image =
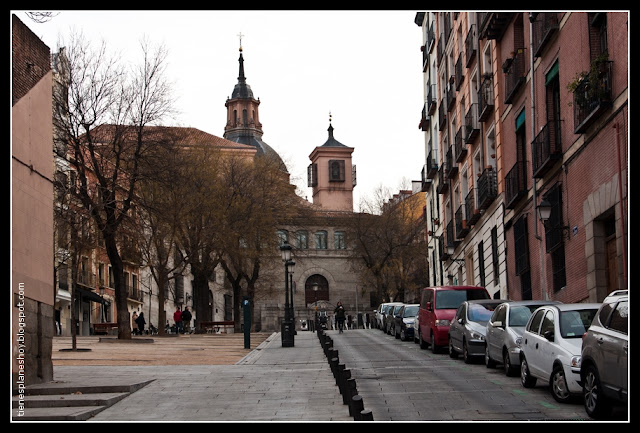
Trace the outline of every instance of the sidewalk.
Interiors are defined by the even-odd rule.
[[[88,421],[159,421],[163,422],[182,421],[275,421],[294,422],[317,421],[353,421],[336,385],[335,380],[316,334],[309,331],[300,331],[295,337],[295,347],[281,347],[280,334],[251,334],[251,349],[244,349],[243,334],[215,335],[185,335],[170,337],[153,337],[153,342],[144,343],[142,337],[136,342],[100,341],[97,337],[90,340],[78,339],[77,348],[90,346],[91,352],[60,352],[59,346],[70,347],[70,338],[66,341],[57,338],[54,344],[54,383],[45,384],[49,387],[100,386],[122,384],[138,384],[141,388],[91,417]],[[26,407],[25,414],[49,411],[53,420],[61,408],[32,408]]]

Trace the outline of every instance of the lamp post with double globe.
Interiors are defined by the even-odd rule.
[[[291,260],[292,248],[286,240],[285,240],[281,246],[282,258],[284,263],[285,273],[285,304],[284,319],[281,325],[281,335],[282,347],[294,347],[294,327],[291,315],[292,315],[289,302],[289,267],[296,264]]]

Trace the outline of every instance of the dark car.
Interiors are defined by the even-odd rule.
[[[385,315],[385,332],[390,335],[393,335],[395,331],[395,316],[400,310],[404,304],[400,303],[402,304],[395,305],[390,308]]]
[[[394,331],[395,337],[400,339],[403,341],[414,338],[414,324],[415,318],[418,314],[419,304],[404,304],[401,308],[397,315],[395,317],[395,322]]]
[[[589,328],[582,338],[581,361],[580,375],[582,384],[585,410],[589,416],[596,419],[605,418],[610,414],[614,404],[627,404],[628,397],[628,296],[613,294],[605,299]]]
[[[484,357],[486,349],[485,337],[486,329],[486,324],[491,317],[495,308],[506,300],[484,299],[478,300],[464,301],[459,307],[449,327],[449,353],[452,358],[456,358],[462,352],[465,363],[469,363],[475,358]]]

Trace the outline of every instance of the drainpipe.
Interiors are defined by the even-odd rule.
[[[546,283],[545,254],[543,239],[538,233],[537,202],[537,194],[536,179],[532,174],[532,196],[533,204],[534,226],[534,237],[539,240],[540,283],[544,301],[550,299],[547,292]],[[534,75],[533,33],[533,23],[535,19],[532,13],[530,11],[529,16],[530,44],[529,42],[530,64],[530,88],[531,110],[531,138],[532,142],[536,134],[535,123],[535,98]]]
[[[618,156],[618,188],[619,194],[620,216],[620,222],[623,247],[622,251],[623,259],[623,263],[624,281],[627,281],[627,276],[626,272],[627,268],[627,252],[625,237],[625,223],[624,225],[625,218],[623,201],[622,182],[622,168],[620,150],[620,142],[619,138],[620,130],[617,121],[613,126],[616,130],[617,158]]]

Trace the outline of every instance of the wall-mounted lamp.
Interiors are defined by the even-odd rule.
[[[453,255],[455,251],[455,247],[451,246],[447,246],[447,252],[450,257],[453,256]],[[464,263],[464,259],[458,259],[450,258],[450,260],[455,262],[459,265],[463,265]]]
[[[537,207],[538,215],[540,220],[546,228],[550,229],[561,230],[564,236],[569,240],[569,230],[570,230],[569,226],[564,226],[548,227],[548,222],[550,218],[552,209],[551,203],[547,200],[543,198],[543,200],[539,203]]]

